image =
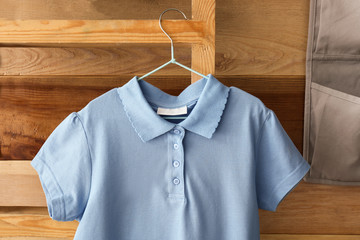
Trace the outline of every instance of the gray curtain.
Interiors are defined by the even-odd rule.
[[[310,0],[310,8],[306,63],[305,115],[304,124],[304,140],[303,157],[310,163],[311,167],[304,180],[308,182],[341,185],[360,185],[360,0]]]

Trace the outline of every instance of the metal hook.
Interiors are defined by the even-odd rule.
[[[175,8],[170,8],[165,10],[161,13],[161,14],[159,18],[159,23],[160,27],[162,30],[167,36],[170,40],[171,42],[171,62],[174,62],[175,61],[174,56],[174,52],[173,41],[171,37],[166,33],[162,27],[161,22],[162,15],[166,12],[170,10],[175,10],[181,13],[182,13],[182,14],[186,20],[189,20],[183,12]]]

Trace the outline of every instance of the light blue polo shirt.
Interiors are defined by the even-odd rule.
[[[256,97],[236,87],[227,87],[210,74],[185,88],[179,96],[170,95],[136,76],[121,87],[114,88],[91,101],[80,111],[70,113],[54,130],[31,162],[38,174],[45,194],[50,218],[59,221],[80,221],[74,239],[84,240],[260,240],[258,208],[274,211],[283,198],[303,177],[310,168],[284,130],[276,115]],[[170,108],[176,108],[186,119],[172,119]],[[166,115],[158,115],[158,108],[165,108]]]

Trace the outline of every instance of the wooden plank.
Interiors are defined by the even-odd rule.
[[[276,212],[260,210],[260,228],[262,233],[276,234],[276,233],[299,234],[360,234],[360,192],[356,186],[342,186],[315,184],[301,182],[280,204]]]
[[[151,71],[171,59],[170,42],[166,44],[125,44],[115,48],[40,48],[24,48],[20,47],[12,48],[4,47],[0,48],[1,64],[0,71],[0,75],[12,75],[16,76],[31,75],[87,75],[142,75]],[[187,66],[191,65],[191,48],[184,46],[176,46],[174,50],[177,61]],[[180,67],[175,64],[171,64],[156,72],[156,75],[190,75],[189,71]]]
[[[55,237],[56,238],[50,237],[30,237],[27,236],[23,237],[0,237],[0,240],[69,240],[73,239],[73,237],[69,238],[65,238],[59,237],[61,238]]]
[[[126,75],[120,76],[39,76],[4,76],[0,77],[1,92],[0,97],[0,160],[32,159],[46,139],[59,123],[71,112],[80,110],[89,102],[112,88],[120,87],[134,76]],[[284,127],[299,150],[302,149],[302,137],[303,115],[299,109],[303,109],[303,90],[304,78],[261,76],[214,76],[228,86],[236,86],[262,99],[264,103],[275,111]],[[146,80],[169,94],[177,95],[190,84],[190,76],[168,76],[150,75]]]
[[[0,77],[0,86],[1,90],[0,99],[0,159],[32,159],[46,139],[55,128],[67,115],[73,111],[78,111],[84,107],[88,102],[113,88],[122,86],[134,76],[124,76],[119,77],[115,76],[90,76],[82,77],[76,76],[42,77],[36,76]],[[158,86],[170,94],[177,94],[188,85],[190,84],[190,76],[155,76],[151,75],[145,79],[154,86]]]
[[[83,46],[87,46],[97,44],[141,43],[169,43],[168,37],[164,34],[159,26],[159,20],[0,20],[0,42],[2,46],[46,46],[50,45],[67,46],[64,44],[69,44]],[[175,42],[191,44],[203,44],[205,35],[205,31],[206,25],[204,21],[188,20],[162,20],[162,25]]]
[[[221,75],[296,75],[303,76],[305,72],[305,60],[309,1],[295,1],[290,5],[285,1],[280,0],[268,1],[260,4],[258,1],[238,0],[225,0],[216,2],[216,74]],[[108,5],[103,1],[92,2],[88,1],[82,5],[97,4],[103,4],[103,6],[98,6],[99,11],[106,11],[107,17],[111,16],[115,19],[118,4],[112,0]],[[147,18],[158,18],[158,4],[150,12],[144,13]],[[170,11],[163,19],[176,18],[180,19],[183,17],[178,12]],[[185,8],[178,8],[184,10],[189,17],[190,15],[190,2],[186,3],[181,1]],[[119,15],[121,17],[127,18],[134,17],[131,7],[127,14]],[[39,15],[32,18],[48,19],[39,12],[35,12]],[[58,14],[57,18],[61,18],[61,9],[59,14],[51,11],[47,12],[48,15]],[[13,8],[21,9],[21,4],[16,4],[14,0]],[[62,0],[61,3],[51,3],[55,5],[67,4]],[[165,37],[166,43],[170,44],[167,37],[162,33]],[[166,9],[166,3],[161,2],[162,6]],[[136,3],[143,4],[143,0]],[[179,44],[176,43],[175,52]],[[23,3],[25,8],[28,3]],[[141,18],[145,15],[141,14],[143,16],[135,16]],[[129,1],[125,4],[132,4]],[[180,4],[177,1],[173,4]],[[176,55],[181,54],[180,50]],[[147,67],[148,63],[142,66]],[[31,7],[26,9],[30,11]],[[135,2],[133,6],[135,10]],[[114,8],[112,12],[109,10]],[[170,56],[169,52],[166,56]],[[150,55],[157,55],[153,53]],[[88,70],[92,71],[90,67]]]
[[[355,186],[334,186],[328,185],[312,184],[301,182],[283,201],[279,206],[276,212],[271,212],[260,209],[260,227],[262,233],[273,234],[279,233],[298,234],[360,234],[360,201],[360,193]],[[32,168],[29,161],[0,161],[0,206],[14,206],[18,205],[25,206],[46,206],[46,202],[45,197],[42,191],[40,182],[36,173]]]
[[[0,161],[0,202],[0,206],[46,206],[46,201],[45,196],[40,184],[39,177],[37,176],[35,171],[30,164],[30,161],[21,161]]]
[[[261,233],[271,235],[280,233],[294,235],[303,234],[348,235],[360,235],[359,220],[359,209],[358,194],[351,194],[355,190],[350,187],[323,186],[315,184],[309,184],[302,182],[283,200],[276,213],[260,210],[260,219]],[[9,222],[14,216],[25,217],[31,226],[37,226],[36,232],[40,231],[43,224],[46,229],[48,225],[58,227],[59,232],[62,227],[69,229],[68,223],[60,222],[60,226],[49,218],[46,208],[6,207],[0,207],[0,233],[3,232],[4,227],[13,227],[7,231],[11,233],[14,228],[21,228],[16,224],[27,224],[23,221],[14,222],[14,225],[9,226]],[[31,224],[34,214],[36,221],[41,221],[41,224]],[[78,225],[71,225],[75,228]],[[339,201],[344,203],[339,205]],[[76,220],[71,222],[75,224]],[[22,214],[27,216],[19,216]]]
[[[234,2],[233,0],[226,0],[216,2],[216,75],[288,75],[305,76],[305,61],[308,13],[308,1],[296,1],[292,3],[290,12],[288,2],[279,0],[271,1],[260,4],[256,1],[250,1],[242,0]],[[111,74],[111,70],[115,74],[129,74],[126,69],[136,72],[148,72],[170,59],[170,41],[163,33],[168,45],[163,45],[165,53],[149,50],[137,56],[126,64],[119,64],[115,54],[111,56],[115,57],[113,65],[110,61],[109,73],[106,67],[96,55],[91,58],[91,53],[82,52],[77,59],[81,64],[71,64],[79,68],[67,66],[76,72],[73,74]],[[22,56],[17,54],[17,61],[11,66],[19,69],[22,74],[38,74],[36,73],[26,73],[32,63],[25,59],[21,62]],[[179,58],[183,50],[178,49],[180,44],[175,43],[175,58],[180,61],[184,61]],[[171,11],[163,18],[182,18],[181,14]],[[76,61],[68,57],[72,54],[76,57],[76,52],[70,51],[65,59],[58,59],[65,64],[70,61]],[[170,64],[164,71],[173,74],[172,69],[181,70],[183,68]],[[52,62],[40,70],[44,75],[47,69],[52,75],[53,66]],[[190,67],[191,55],[188,51],[188,58],[184,64]],[[66,68],[58,68],[56,74],[65,74]],[[157,55],[167,56],[156,63]],[[53,58],[54,54],[49,54],[44,57],[45,62],[48,58]],[[93,63],[91,68],[86,68],[86,62]],[[135,68],[128,68],[129,64],[134,64]],[[124,53],[120,58],[128,59]],[[82,61],[81,56],[85,56],[86,61]],[[143,57],[153,60],[143,61]],[[6,55],[1,61],[7,61]],[[94,64],[95,61],[99,61],[100,65]],[[286,25],[282,20],[286,18]],[[21,63],[29,63],[29,66]],[[152,15],[160,15],[152,13]]]
[[[63,222],[59,221],[55,221],[50,218],[45,208],[23,208],[25,207],[12,208],[6,207],[8,208],[0,207],[0,240],[7,239],[39,239],[48,240],[46,239],[56,240],[63,239],[61,240],[69,239],[73,239],[74,235],[79,223],[76,221]]]
[[[86,0],[79,0],[75,1],[71,0],[62,0],[58,1],[54,0],[0,0],[0,18],[7,19],[53,19],[79,19],[83,20],[90,19],[94,20],[113,19],[153,19],[159,16],[164,9],[169,6],[179,9],[187,13],[191,13],[191,4],[189,0],[176,1],[170,0],[163,0],[160,2],[137,0],[125,1],[101,0],[102,1]],[[175,13],[169,13],[168,17],[171,19],[181,17]],[[139,9],[146,9],[146,11],[139,12]]]
[[[0,239],[24,239],[45,240],[49,239],[53,240],[66,239],[72,239],[79,224],[77,221],[63,222],[52,220],[48,215],[47,208],[23,207],[0,207]],[[320,234],[288,234],[284,233],[280,234],[279,233],[273,234],[261,233],[261,240],[359,240],[360,236],[353,234],[342,235]]]
[[[305,235],[301,234],[297,235],[289,234],[261,234],[260,240],[265,240],[360,240],[360,235]]]
[[[215,75],[215,10],[216,0],[193,0],[192,3],[192,19],[197,20],[204,21],[206,26],[204,30],[204,40],[202,44],[192,44],[192,55],[191,68],[205,75],[210,73]],[[200,79],[198,74],[194,73],[191,73],[192,83]]]
[[[290,7],[287,1],[277,0],[260,3],[256,1],[240,0],[225,0],[216,2],[216,74],[223,75],[241,75],[245,74],[266,75],[304,75],[305,71],[305,55],[308,19],[309,1],[293,1]],[[89,1],[81,5],[98,4],[104,6],[97,6],[99,11],[106,11],[106,18],[111,17],[116,20],[117,8],[126,9],[113,1],[108,3],[101,1],[95,2]],[[12,8],[17,12],[11,15],[15,18],[17,16],[25,18],[23,19],[31,18],[31,15],[19,15],[20,9],[25,10],[26,5],[29,12],[32,8],[26,3],[16,4],[16,1],[12,1]],[[136,17],[158,18],[159,14],[158,12],[159,6],[156,6]],[[48,18],[40,13],[36,10],[35,14],[41,14],[32,18],[44,19],[61,18],[61,12],[47,11]],[[163,18],[182,18],[181,14],[171,11]],[[125,14],[119,14],[119,18],[134,18],[133,11],[131,9]],[[185,11],[189,17],[190,5],[181,0],[184,9],[179,5],[180,9]],[[44,6],[45,4],[37,0],[39,3],[30,2],[33,5]],[[51,3],[53,6],[57,4],[67,4],[63,0],[61,3]],[[81,14],[70,11],[66,14]],[[142,1],[136,1],[140,4],[146,4]],[[166,7],[166,3],[161,2],[162,5]],[[130,5],[132,1],[125,3]],[[4,8],[6,12],[8,12],[8,8]],[[89,18],[91,18],[91,12],[89,12]],[[175,1],[174,4],[181,4]],[[132,6],[135,8],[135,2]]]
[[[240,0],[223,0],[216,2],[216,73],[220,75],[296,75],[301,76],[305,74],[305,63],[306,47],[308,30],[309,0],[303,1],[286,1],[280,0],[262,1]]]

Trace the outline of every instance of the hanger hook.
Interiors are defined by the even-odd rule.
[[[175,10],[181,13],[182,13],[182,14],[186,20],[189,20],[183,12],[175,8],[171,8],[164,10],[161,14],[159,18],[159,23],[160,27],[162,30],[167,36],[170,39],[171,43],[171,61],[175,61],[174,56],[174,52],[173,41],[171,37],[166,33],[162,27],[161,22],[162,15],[166,12],[170,10]]]

